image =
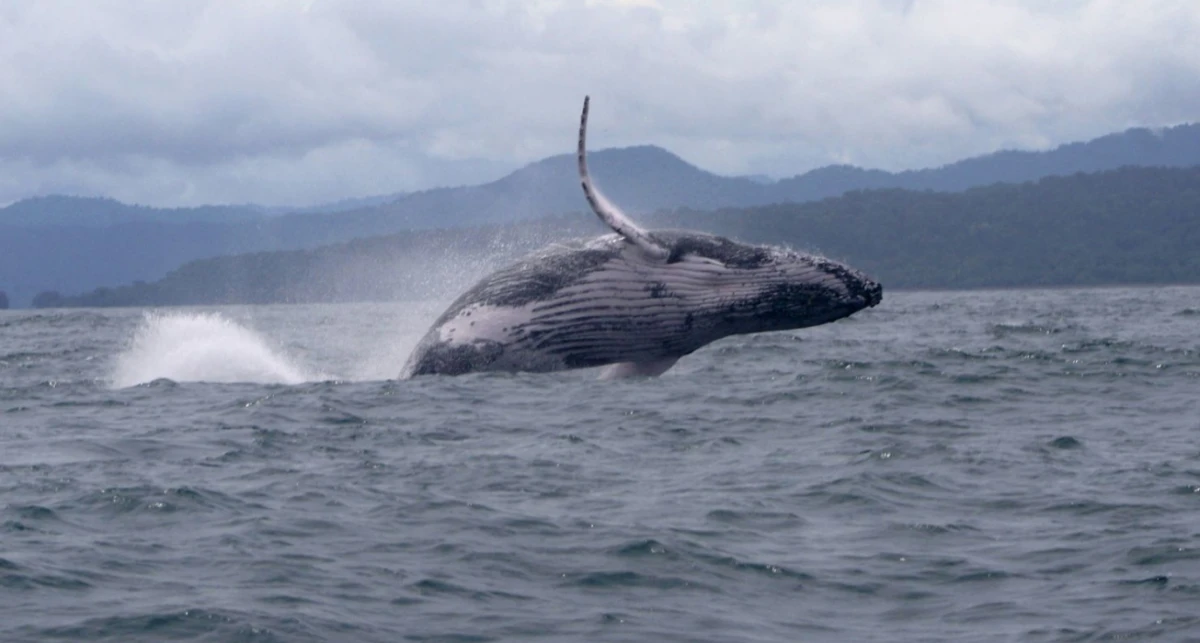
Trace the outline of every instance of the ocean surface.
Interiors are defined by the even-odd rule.
[[[1200,641],[1200,287],[886,293],[881,306],[817,329],[727,339],[687,357],[661,378],[597,382],[595,371],[395,380],[408,351],[441,309],[430,303],[132,310],[0,311],[0,641],[1138,641]]]

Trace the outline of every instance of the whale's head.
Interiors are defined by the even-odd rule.
[[[662,271],[673,276],[663,281],[669,290],[693,299],[713,334],[723,335],[803,328],[835,321],[882,302],[882,285],[861,272],[837,261],[776,246],[751,245],[712,235],[692,232],[654,231],[653,238],[670,250]]]

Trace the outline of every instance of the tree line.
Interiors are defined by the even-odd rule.
[[[750,242],[780,244],[841,259],[879,279],[887,288],[928,289],[1133,284],[1200,283],[1200,167],[1184,168],[1131,168],[1045,179],[1021,184],[999,184],[953,193],[893,189],[863,190],[820,201],[707,211],[679,208],[636,217],[646,226],[706,231]],[[582,212],[528,222],[446,230],[413,231],[304,250],[247,254],[189,262],[156,282],[98,289],[75,297],[49,292],[38,295],[34,306],[131,306],[200,304],[313,302],[450,298],[484,273],[548,243],[605,232],[593,215]]]

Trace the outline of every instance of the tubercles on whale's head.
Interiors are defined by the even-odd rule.
[[[712,321],[711,326],[715,334],[736,334],[801,328],[825,323],[846,317],[860,310],[879,304],[882,298],[882,285],[857,270],[836,261],[779,247],[744,244],[720,237],[695,233],[654,232],[672,248],[665,268],[679,273],[678,281],[696,283],[695,277],[702,275],[709,292],[698,295]]]
[[[780,300],[778,307],[786,308],[785,317],[803,322],[803,326],[821,324],[842,318],[879,304],[883,299],[883,288],[880,283],[854,269],[833,260],[790,251],[778,251],[780,255],[779,264],[783,266],[781,283],[774,288]]]
[[[776,277],[772,282],[765,284],[756,303],[760,311],[760,321],[766,328],[782,330],[813,326],[837,320],[880,303],[882,299],[882,286],[876,281],[849,266],[826,258],[778,248],[769,248]]]

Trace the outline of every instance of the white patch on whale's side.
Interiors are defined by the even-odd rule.
[[[532,317],[531,305],[516,307],[495,306],[484,304],[471,304],[437,328],[440,341],[452,344],[467,344],[477,341],[507,341],[510,336],[509,329],[528,324]]]

